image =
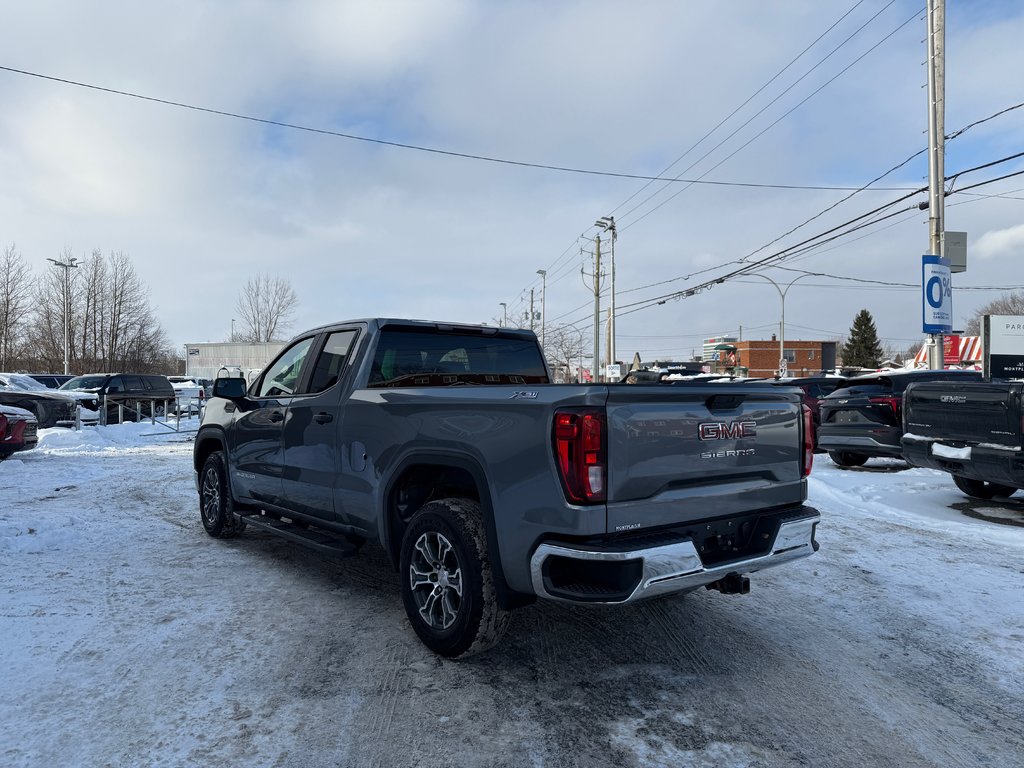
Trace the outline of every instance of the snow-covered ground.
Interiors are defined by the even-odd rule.
[[[971,503],[940,473],[877,460],[860,470],[840,470],[818,455],[808,501],[822,510],[821,551],[812,558],[752,576],[752,594],[740,597],[703,592],[616,609],[585,609],[542,603],[518,611],[504,643],[488,654],[461,662],[445,662],[426,651],[406,624],[395,575],[378,549],[339,563],[251,530],[230,542],[209,539],[199,524],[187,436],[142,423],[74,431],[43,430],[39,447],[0,465],[0,766],[404,766],[533,765],[572,766],[1019,766],[1024,764],[1024,531],[1024,501]]]

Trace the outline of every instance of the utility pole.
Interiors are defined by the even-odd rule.
[[[530,290],[530,327],[531,331],[534,330],[535,311],[534,310],[534,290],[532,287]]]
[[[944,76],[945,0],[927,0],[928,54],[929,208],[929,253],[942,257],[941,246],[944,225],[944,113],[945,99]],[[942,335],[930,334],[927,343],[929,368],[935,370],[944,368]]]
[[[595,225],[609,232],[611,237],[611,265],[610,269],[611,285],[610,308],[609,313],[607,349],[608,357],[608,363],[613,364],[617,362],[616,339],[616,298],[615,275],[616,270],[615,263],[615,245],[617,238],[617,232],[614,217],[609,215],[596,220]]]
[[[600,306],[601,244],[600,236],[598,235],[595,240],[596,244],[595,257],[594,288],[594,329],[593,358],[592,365],[594,369],[592,373],[592,381],[596,383],[600,380],[599,374],[600,364]]]
[[[594,334],[592,367],[594,370],[593,381],[597,381],[597,370],[600,365],[600,299],[602,275],[601,270],[600,236],[595,238],[595,270],[592,275],[593,285],[587,285],[585,278],[586,274],[581,265],[581,277],[585,286],[592,289],[594,293],[594,306],[593,329]]]
[[[69,371],[70,305],[70,269],[79,267],[78,266],[76,257],[68,257],[67,261],[62,261],[51,258],[46,259],[55,265],[64,269],[63,311],[64,317],[64,374],[68,375]]]
[[[541,347],[544,348],[545,340],[546,310],[546,270],[541,269],[536,272],[542,276],[542,295],[541,299],[542,303],[541,320]]]
[[[502,327],[507,327],[507,302],[498,302],[503,308],[503,318]]]

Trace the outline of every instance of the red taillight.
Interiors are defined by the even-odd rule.
[[[901,402],[901,397],[885,396],[874,396],[869,398],[869,402],[889,406],[895,419],[899,420],[901,416],[900,412]]]
[[[586,410],[572,411],[564,410],[556,412],[553,429],[554,450],[560,478],[567,500],[576,504],[602,503],[606,497],[606,481],[605,417],[603,412]]]
[[[812,469],[814,448],[814,429],[813,416],[810,408],[806,405],[802,405],[803,419],[803,444],[801,476],[805,477],[809,475]]]

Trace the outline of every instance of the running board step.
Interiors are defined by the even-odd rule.
[[[359,548],[346,539],[318,529],[300,526],[288,521],[263,515],[257,512],[242,514],[236,513],[236,517],[244,521],[249,525],[311,548],[324,555],[340,558],[346,558],[358,554]]]

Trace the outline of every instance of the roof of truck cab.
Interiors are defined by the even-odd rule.
[[[293,340],[340,326],[360,324],[380,328],[391,326],[402,326],[424,328],[432,328],[455,331],[461,330],[472,331],[484,330],[502,334],[529,337],[536,337],[536,333],[532,330],[452,321],[426,320],[401,318],[358,318],[360,319],[341,320],[305,330],[293,336]]]

